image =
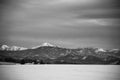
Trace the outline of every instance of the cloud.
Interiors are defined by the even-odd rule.
[[[12,6],[10,3],[11,8],[7,7],[4,7],[2,17],[3,18],[1,22],[2,26],[7,26],[3,32],[6,32],[7,36],[9,36],[10,41],[14,41],[18,43],[23,41],[26,44],[32,46],[30,45],[36,44],[45,40],[46,43],[46,40],[52,42],[57,40],[58,41],[62,41],[61,44],[69,46],[71,45],[74,47],[75,45],[79,46],[79,44],[90,45],[95,44],[93,45],[98,44],[95,46],[102,45],[108,47],[115,43],[111,38],[115,38],[113,39],[117,41],[116,42],[120,41],[119,36],[119,18],[120,20],[119,13],[119,9],[117,5],[118,4],[114,2],[117,0],[23,0],[20,2],[15,2],[11,3],[15,6]],[[108,43],[111,42],[111,45]],[[1,35],[4,36],[5,36],[6,35]],[[2,38],[5,39],[4,37]],[[29,43],[26,42],[28,41]]]
[[[83,4],[92,3],[96,0],[53,0],[49,3],[56,4]]]

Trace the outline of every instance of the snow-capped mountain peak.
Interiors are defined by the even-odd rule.
[[[49,43],[46,42],[41,45],[42,46],[55,46]]]
[[[31,48],[32,49],[36,49],[42,46],[36,46]]]
[[[10,47],[6,45],[2,45],[0,49],[3,50],[12,51],[16,51],[20,50],[18,51],[22,50],[26,50],[27,48],[15,46],[10,46]]]
[[[94,51],[96,52],[105,52],[107,51],[102,48],[99,48]]]
[[[27,50],[29,48],[22,47],[18,50]]]
[[[10,47],[6,45],[2,45],[1,48],[2,50],[6,50]]]
[[[44,43],[39,46],[32,47],[31,49],[34,49],[45,46],[49,46],[53,47],[55,46],[49,43],[46,42]]]
[[[13,46],[12,45],[11,50],[15,51],[20,50],[26,50],[27,48],[15,46]]]

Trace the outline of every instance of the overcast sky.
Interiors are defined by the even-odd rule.
[[[119,23],[120,18],[119,14],[120,14],[119,2],[120,2],[119,0],[8,0],[0,0],[0,14],[1,18],[0,19],[0,43],[2,44],[15,45],[20,46],[29,47],[37,46],[44,42],[47,42],[64,47],[74,48],[79,47],[100,47],[109,49],[110,48],[120,48],[120,21]]]

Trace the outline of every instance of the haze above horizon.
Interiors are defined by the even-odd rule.
[[[0,21],[0,43],[4,44],[20,46],[29,47],[27,48],[35,46],[44,42],[47,42],[65,47],[71,48],[82,47],[95,47],[108,48],[106,49],[113,48],[120,48],[120,24],[119,22],[120,18],[119,13],[120,15],[119,1],[117,0],[66,0],[8,0],[10,1],[5,0],[1,0],[0,5],[0,9],[2,13]]]

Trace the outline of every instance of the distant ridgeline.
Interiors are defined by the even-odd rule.
[[[101,48],[82,48],[72,49],[59,47],[52,45],[48,43],[45,43],[39,46],[35,47],[34,47],[30,49],[27,48],[14,46],[10,47],[6,45],[2,45],[0,48],[0,62],[8,62],[24,64],[28,63],[33,64],[112,64],[116,65],[118,64],[119,66],[120,62],[120,49],[115,49],[105,50]]]

